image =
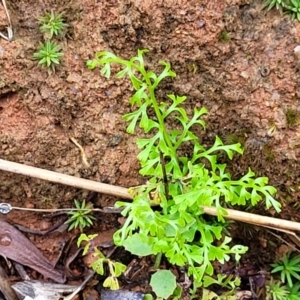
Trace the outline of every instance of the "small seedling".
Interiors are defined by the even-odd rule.
[[[40,31],[45,34],[45,39],[51,39],[54,35],[58,35],[62,33],[63,31],[68,25],[63,22],[63,13],[57,15],[56,16],[52,10],[51,13],[46,13],[44,17],[41,17],[38,19],[41,26],[40,27]]]
[[[287,14],[290,15],[292,20],[298,19],[296,20],[300,21],[300,0],[267,0],[263,3],[262,8],[262,9],[266,9],[268,11],[272,9],[274,7],[285,15]]]
[[[93,270],[100,275],[104,275],[105,271],[104,265],[106,264],[108,267],[109,276],[105,280],[103,284],[104,287],[108,287],[112,290],[119,290],[119,283],[117,277],[124,273],[126,269],[125,265],[121,263],[113,261],[105,256],[97,247],[93,247],[93,254],[94,260],[91,265]],[[78,239],[77,244],[79,248],[82,242],[88,242],[84,247],[83,255],[86,255],[88,251],[90,251],[92,241],[98,234],[92,235],[81,234]]]
[[[287,284],[288,287],[293,287],[293,282],[292,278],[294,278],[299,281],[300,279],[300,256],[290,257],[291,256],[291,252],[289,252],[284,256],[283,260],[279,260],[275,263],[271,265],[273,268],[271,272],[272,273],[280,273],[280,276],[282,283]]]
[[[285,285],[281,285],[283,284],[279,281],[274,280],[272,276],[271,279],[267,284],[266,287],[266,300],[286,300],[288,299],[289,291]]]
[[[68,212],[68,215],[71,217],[64,223],[69,224],[70,224],[68,229],[69,231],[75,228],[80,228],[78,229],[82,232],[85,227],[90,227],[95,219],[96,218],[91,215],[92,209],[92,205],[90,204],[86,205],[85,200],[81,201],[83,202],[81,203],[77,200],[75,200],[75,206],[76,210]]]
[[[300,0],[290,0],[288,4],[286,6],[287,12],[286,10],[285,14],[290,14],[292,20],[297,19],[299,22],[300,20]]]
[[[297,283],[293,285],[293,287],[288,288],[290,294],[289,295],[287,299],[288,300],[299,300],[300,298],[300,283]]]
[[[63,55],[64,54],[60,52],[60,46],[48,40],[43,44],[41,42],[40,46],[39,51],[33,54],[34,59],[39,59],[39,65],[48,67],[49,68],[51,67],[54,71],[54,66],[59,64],[60,60]]]
[[[271,10],[274,7],[279,10],[281,10],[283,6],[284,7],[285,7],[285,3],[284,0],[267,0],[263,3],[262,8],[263,9],[267,8],[266,9],[267,11]]]

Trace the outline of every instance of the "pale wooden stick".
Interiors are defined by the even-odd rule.
[[[76,177],[59,173],[38,168],[21,164],[0,159],[0,170],[2,170],[19,174],[37,178],[66,185],[78,188],[80,188],[105,194],[116,196],[122,198],[128,199],[132,199],[132,196],[128,193],[126,188],[111,185],[89,180]]]
[[[267,226],[271,227],[274,229],[278,228],[279,229],[283,229],[300,231],[300,223],[286,220],[280,219],[264,216],[254,214],[235,210],[231,209],[226,209],[227,213],[228,214],[223,217],[229,219],[239,221],[256,225]],[[214,207],[208,207],[202,206],[201,208],[203,209],[206,214],[217,216],[217,209]]]
[[[122,187],[105,184],[93,181],[59,173],[29,166],[8,161],[0,159],[0,170],[16,173],[58,183],[67,185],[92,191],[115,196],[126,199],[132,199],[132,195],[129,194],[127,189]],[[226,209],[227,213],[224,217],[230,219],[247,223],[264,226],[269,226],[274,228],[300,231],[300,223],[291,221],[258,215],[230,209]],[[212,207],[202,207],[202,208],[206,214],[217,216],[216,208]]]

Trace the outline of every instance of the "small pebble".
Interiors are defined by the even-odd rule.
[[[201,21],[197,21],[197,24],[200,28],[204,26],[205,24],[205,22],[200,20]]]
[[[294,49],[294,53],[296,57],[296,58],[300,60],[300,45],[297,45]]]
[[[248,79],[250,76],[248,72],[246,71],[242,71],[240,74],[240,76],[246,79]]]
[[[125,300],[123,299],[130,300],[142,300],[144,299],[144,295],[140,293],[133,292],[127,291],[118,291],[106,290],[102,290],[101,293],[101,299],[104,300]]]
[[[272,101],[276,101],[280,100],[280,94],[276,91],[272,94],[271,99]]]
[[[48,221],[44,220],[40,223],[40,230],[45,231],[49,229],[51,225],[52,224]]]

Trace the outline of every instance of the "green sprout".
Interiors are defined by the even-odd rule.
[[[289,252],[284,256],[283,260],[279,260],[275,263],[271,265],[273,268],[271,272],[271,273],[275,273],[280,272],[280,276],[282,283],[288,284],[286,285],[291,288],[293,287],[293,282],[292,277],[299,281],[300,279],[300,256],[296,256],[291,258],[291,252]]]
[[[299,22],[300,20],[300,0],[290,0],[286,7],[287,11],[286,10],[285,14],[290,14],[292,20],[297,19]]]
[[[266,288],[266,300],[287,300],[290,292],[289,292],[288,288],[279,281],[273,279],[273,277],[271,277],[270,281],[267,283]]]
[[[291,287],[289,287],[284,284],[281,281],[275,280],[272,276],[271,279],[267,282],[266,287],[266,300],[296,300],[300,299],[300,284],[298,283],[295,284]]]
[[[38,64],[42,66],[51,67],[54,71],[54,65],[58,65],[60,62],[60,60],[63,55],[63,53],[59,52],[60,50],[60,46],[48,40],[43,44],[41,42],[40,46],[39,51],[33,54],[34,59],[39,59],[39,63]]]
[[[73,229],[74,228],[78,228],[82,232],[85,227],[90,227],[95,219],[96,218],[91,215],[92,209],[92,205],[90,204],[86,205],[85,200],[81,201],[83,202],[81,203],[77,200],[75,200],[75,206],[76,210],[68,212],[68,215],[71,217],[64,223],[69,224],[70,224],[68,229],[69,231]]]
[[[285,3],[284,0],[267,0],[263,3],[262,8],[265,9],[266,7],[267,11],[268,11],[272,9],[274,7],[278,10],[282,9],[282,7],[285,7]]]
[[[100,275],[104,275],[105,271],[104,265],[107,265],[108,269],[109,275],[105,280],[103,284],[104,287],[108,287],[112,290],[119,290],[119,283],[117,277],[124,273],[126,269],[125,265],[119,262],[115,262],[107,257],[95,246],[92,251],[93,251],[93,257],[96,259],[92,263],[91,267],[94,271]],[[93,239],[98,235],[97,234],[91,235],[81,234],[78,239],[77,244],[79,248],[82,242],[86,242],[86,246],[85,244],[83,254],[85,256],[90,249]]]
[[[288,289],[290,293],[287,299],[288,300],[296,300],[300,299],[300,283],[297,283],[293,285],[293,287],[288,288]]]
[[[290,15],[292,20],[298,19],[296,20],[300,21],[300,0],[267,0],[263,3],[262,8],[267,10],[268,11],[272,9],[274,7],[278,10],[280,10],[284,14],[288,14]]]
[[[46,13],[44,17],[41,17],[38,19],[41,26],[40,25],[40,30],[41,32],[46,34],[46,39],[51,39],[54,35],[58,35],[62,33],[62,32],[68,25],[63,22],[63,13],[57,15],[56,16],[52,10],[51,13]]]
[[[117,74],[118,78],[128,75],[135,92],[128,102],[136,109],[122,117],[129,123],[127,132],[133,134],[138,127],[143,129],[147,137],[137,139],[137,147],[142,151],[137,155],[141,165],[140,174],[147,178],[148,183],[142,186],[129,189],[133,196],[133,202],[117,202],[115,206],[123,208],[122,215],[127,218],[122,228],[114,234],[115,245],[122,246],[132,254],[140,256],[157,255],[155,266],[159,266],[159,259],[164,255],[172,265],[187,266],[188,273],[194,280],[194,284],[210,283],[209,279],[214,276],[213,262],[218,261],[223,264],[233,258],[238,261],[248,248],[241,245],[232,245],[232,238],[223,231],[227,204],[254,206],[264,200],[267,208],[274,207],[276,211],[280,212],[280,204],[272,197],[276,192],[275,188],[268,185],[268,177],[256,177],[251,169],[239,179],[234,179],[226,169],[226,164],[219,161],[218,155],[221,151],[231,160],[235,153],[243,154],[243,150],[240,143],[225,145],[217,135],[213,144],[210,148],[203,147],[194,131],[196,127],[206,129],[203,117],[208,111],[204,108],[196,108],[190,117],[182,106],[187,97],[171,94],[162,99],[157,99],[155,89],[165,77],[175,77],[170,64],[164,61],[160,63],[161,73],[157,74],[146,67],[143,55],[148,50],[138,50],[138,55],[127,60],[106,51],[97,53],[94,59],[87,62],[88,68],[93,69],[98,66],[102,67],[101,73],[108,78],[111,74],[111,64],[119,64],[122,68]],[[216,207],[218,222],[213,224],[205,218],[202,206]],[[192,149],[189,156],[182,156],[182,147],[188,144]],[[172,121],[180,125],[172,129]],[[225,281],[223,276],[219,281]]]

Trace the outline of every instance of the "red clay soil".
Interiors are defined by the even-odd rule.
[[[129,99],[132,89],[127,79],[103,78],[98,69],[91,71],[84,65],[97,51],[108,50],[125,58],[131,58],[140,49],[149,49],[146,59],[148,67],[158,71],[158,61],[163,60],[170,62],[177,75],[175,79],[164,81],[158,90],[158,97],[163,98],[170,93],[188,96],[185,108],[189,113],[196,107],[205,106],[209,111],[206,132],[197,133],[205,145],[210,145],[216,135],[228,142],[241,141],[245,147],[245,154],[228,163],[234,176],[241,176],[250,167],[259,175],[268,176],[271,184],[278,189],[277,198],[283,203],[283,212],[279,217],[299,221],[298,204],[300,188],[299,184],[300,126],[298,122],[300,94],[299,83],[300,58],[293,51],[300,42],[300,24],[274,10],[266,14],[261,8],[261,0],[173,0],[157,1],[123,0],[117,1],[71,0],[10,0],[7,4],[13,24],[14,39],[10,42],[0,39],[0,158],[79,177],[126,187],[134,186],[145,183],[146,179],[140,176],[135,137],[126,133],[126,124],[121,115],[130,111]],[[104,195],[94,195],[87,191],[10,173],[0,171],[0,202],[7,202],[14,206],[33,208],[66,208],[74,206],[74,199],[82,200],[88,197],[95,207],[112,206],[117,199]],[[281,255],[289,250],[290,246],[282,246],[283,242],[265,230],[259,229],[253,235],[253,228],[232,226],[232,234],[243,244],[248,245],[250,249],[243,262],[254,272],[269,271],[276,254]],[[47,69],[39,67],[33,57],[43,39],[37,19],[52,10],[56,13],[63,12],[65,21],[69,26],[64,36],[55,39],[62,47],[64,55],[55,73],[48,74]],[[77,233],[63,231],[40,236],[29,233],[30,240],[53,262],[57,258],[64,244]],[[35,213],[14,211],[0,218],[12,224],[19,224],[35,230],[46,230],[61,220],[61,216],[50,219]],[[99,233],[112,239],[112,232],[120,226],[119,215],[98,213],[96,225],[86,233]],[[148,290],[148,271],[132,284],[123,281],[123,288],[144,291]],[[3,8],[0,4],[0,30],[5,34],[8,23]],[[74,138],[84,149],[89,167],[83,160],[80,150],[69,138]],[[259,207],[256,212],[268,215],[275,215]],[[78,261],[74,272],[80,273],[82,262]],[[137,264],[145,266],[151,261],[141,260]],[[249,289],[249,284],[244,282],[245,289]],[[129,264],[132,258],[127,253]],[[30,275],[39,278],[35,272]]]

